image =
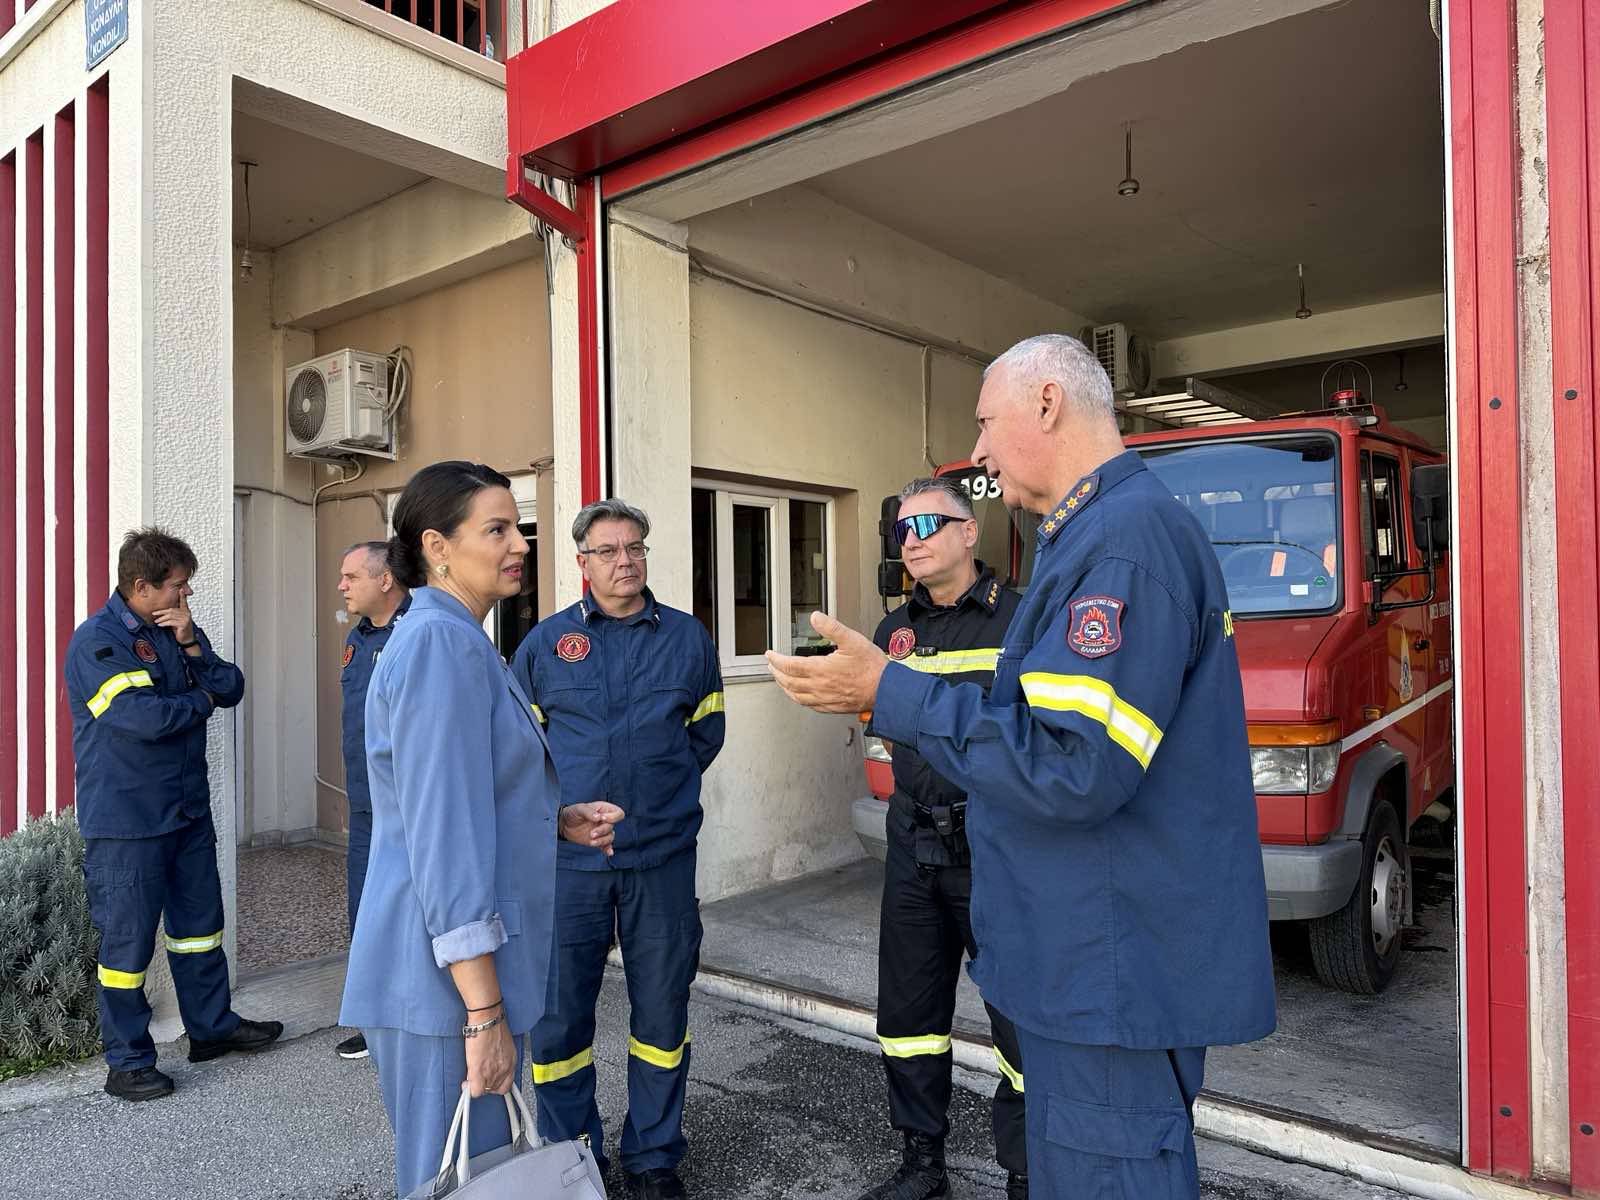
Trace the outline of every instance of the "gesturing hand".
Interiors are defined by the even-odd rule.
[[[617,805],[604,801],[565,805],[560,812],[559,829],[561,837],[576,844],[600,848],[609,856],[613,853],[612,845],[615,835],[615,825],[625,817],[625,812]]]
[[[870,640],[825,613],[815,612],[811,616],[812,627],[836,646],[834,653],[810,657],[786,656],[768,650],[766,657],[776,680],[793,700],[819,712],[859,714],[873,709],[879,682],[889,659]]]
[[[171,630],[179,643],[195,641],[194,622],[185,598],[181,597],[175,607],[158,610],[153,614],[152,619],[157,626]]]

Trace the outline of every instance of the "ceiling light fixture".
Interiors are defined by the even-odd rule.
[[[1408,385],[1405,379],[1405,352],[1401,350],[1398,354],[1399,374],[1398,380],[1393,386],[1393,390],[1397,392],[1404,392],[1408,390]]]
[[[257,166],[256,162],[248,160],[240,160],[240,164],[243,168],[243,193],[246,210],[246,231],[243,248],[239,261],[240,278],[246,282],[253,278],[253,261],[250,249],[252,237],[252,219],[249,186],[251,168]]]
[[[1119,196],[1130,197],[1138,194],[1140,187],[1139,181],[1133,176],[1132,163],[1132,128],[1131,123],[1125,126],[1125,176],[1119,184],[1117,190]]]
[[[1298,319],[1302,320],[1309,319],[1313,314],[1306,302],[1306,292],[1303,263],[1299,263],[1297,269],[1299,284],[1299,306],[1294,315]]]

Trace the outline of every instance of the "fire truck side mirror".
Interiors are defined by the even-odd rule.
[[[886,599],[903,596],[907,593],[904,570],[900,555],[900,547],[894,537],[893,526],[898,516],[900,501],[898,496],[888,496],[881,501],[879,528],[881,559],[878,571],[878,589],[880,596]]]
[[[1442,554],[1450,545],[1449,468],[1445,463],[1413,466],[1410,479],[1410,499],[1415,544],[1425,550],[1431,544],[1436,555]]]

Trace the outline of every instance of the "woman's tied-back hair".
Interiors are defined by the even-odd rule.
[[[393,521],[394,535],[388,542],[387,562],[395,580],[407,588],[421,587],[427,583],[427,566],[421,543],[422,535],[431,528],[448,537],[453,537],[468,513],[474,496],[486,487],[511,487],[508,477],[488,466],[460,460],[449,460],[432,464],[419,470],[407,484],[396,505]]]

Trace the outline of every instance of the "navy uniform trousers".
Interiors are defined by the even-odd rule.
[[[224,913],[216,861],[216,836],[209,812],[174,832],[147,838],[88,838],[84,866],[90,917],[101,935],[98,974],[98,1007],[106,1060],[111,1069],[131,1070],[156,1064],[156,1051],[149,1033],[150,1010],[143,987],[163,911],[165,915],[165,942],[182,1019],[191,1040],[220,1041],[236,1030],[240,1020],[232,1010],[226,957],[222,948]]]
[[[624,1170],[636,1174],[651,1168],[676,1168],[686,1151],[682,1120],[690,1058],[687,1022],[690,988],[698,967],[702,930],[695,890],[696,854],[691,848],[654,867],[591,871],[559,867],[556,886],[557,1000],[531,1033],[531,1054],[540,1134],[557,1141],[586,1135],[599,1164],[606,1166],[600,1115],[596,1104],[594,1055],[595,1011],[613,933],[621,946],[630,1006],[628,1081],[629,1107],[619,1150]]]
[[[911,846],[891,832],[888,841],[880,925],[877,1029],[887,1077],[891,1123],[897,1129],[943,1140],[949,1132],[948,1110],[952,1086],[951,1034],[963,952],[975,958],[978,951],[970,927],[971,868],[967,866],[918,864]],[[1013,1026],[1001,1013],[986,1004],[1001,1078],[994,1096],[992,1118],[997,1160],[1009,1173],[1028,1174],[1021,1053]]]

